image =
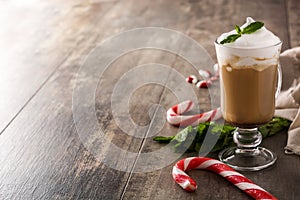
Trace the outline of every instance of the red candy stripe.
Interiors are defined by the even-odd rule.
[[[194,169],[202,169],[211,171],[218,174],[222,176],[232,183],[237,187],[246,193],[250,196],[255,199],[262,200],[274,200],[278,199],[272,195],[259,186],[255,184],[249,179],[236,171],[227,165],[217,160],[211,158],[203,157],[191,157],[189,158],[183,159],[177,162],[173,168],[172,174],[173,178],[177,184],[181,186],[184,190],[189,191],[195,191],[197,188],[196,182],[192,178],[188,176],[185,172],[186,171]]]
[[[193,115],[181,115],[189,111],[193,108],[194,103],[189,100],[173,106],[167,112],[167,121],[171,124],[177,126],[186,126],[190,125],[195,126],[201,123],[219,119],[223,116],[222,115],[219,107],[210,111],[199,114]]]
[[[201,80],[203,81],[200,81],[195,85],[199,88],[207,88],[213,83],[209,80]]]
[[[191,75],[187,77],[186,80],[189,84],[190,83],[196,84],[198,81],[197,77],[193,75]]]

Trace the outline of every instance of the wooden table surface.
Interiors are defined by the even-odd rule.
[[[187,193],[174,183],[171,176],[171,170],[174,162],[163,163],[169,158],[165,152],[156,159],[145,159],[145,155],[158,150],[164,146],[151,141],[154,135],[175,135],[179,130],[166,122],[164,110],[179,102],[177,96],[184,93],[184,87],[192,88],[196,95],[202,112],[208,110],[217,103],[212,103],[208,90],[199,90],[186,84],[183,79],[178,79],[173,75],[174,69],[184,77],[196,71],[188,61],[179,56],[179,52],[188,52],[189,47],[182,45],[174,53],[157,49],[143,48],[118,56],[106,69],[101,76],[87,76],[81,80],[80,68],[87,55],[100,43],[115,35],[134,28],[159,27],[179,32],[191,38],[204,47],[215,63],[216,59],[213,42],[219,34],[233,28],[235,24],[243,24],[247,15],[264,22],[268,28],[283,40],[283,50],[300,45],[300,3],[296,0],[255,0],[251,1],[233,0],[196,0],[184,1],[162,0],[143,1],[127,0],[121,1],[115,0],[27,0],[9,0],[0,2],[0,95],[0,199],[169,199],[251,199],[224,179],[213,173],[204,171],[191,171],[190,175],[197,180],[199,187],[195,193]],[[283,149],[286,144],[287,133],[283,132],[264,140],[263,145],[275,151],[279,157],[275,166],[258,172],[244,172],[245,175],[280,199],[292,200],[300,198],[300,162],[298,156],[284,154]],[[123,76],[140,66],[145,66],[145,72],[137,71],[137,81],[153,77],[157,69],[166,69],[160,75],[162,84],[144,84],[132,91],[126,105],[127,113],[122,113],[118,120],[113,116],[112,97],[121,101],[123,93],[114,93],[119,81],[124,80],[123,90],[136,80]],[[74,101],[89,95],[87,91],[74,96],[74,91],[80,91],[80,82],[88,87],[97,86],[92,96],[95,118],[106,139],[101,142],[98,132],[90,133],[91,120],[86,116],[85,102],[74,108]],[[176,38],[166,35],[160,39],[178,45]],[[111,152],[113,145],[129,154],[114,153]],[[218,96],[218,85],[214,84],[211,90],[212,94]],[[125,121],[131,118],[140,130]],[[124,40],[119,43],[121,48],[132,41]],[[165,163],[160,169],[153,169],[154,164]],[[155,43],[155,36],[148,39],[148,45]],[[158,104],[162,107],[153,111],[153,104]],[[81,137],[85,131],[90,135],[88,139]],[[97,56],[88,60],[97,64]],[[294,77],[284,76],[285,83]],[[182,157],[198,155],[191,153],[182,155]],[[76,121],[80,121],[81,127],[77,126]],[[201,55],[193,55],[198,59]],[[123,121],[122,127],[117,125]],[[216,157],[216,153],[208,156]]]

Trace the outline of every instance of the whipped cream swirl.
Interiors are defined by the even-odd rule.
[[[274,45],[280,43],[280,39],[270,31],[263,26],[263,27],[256,31],[250,34],[242,34],[240,38],[238,38],[235,42],[223,44],[226,46],[236,47],[243,48],[255,48],[266,47]],[[227,38],[229,35],[236,34],[236,30],[232,30],[232,31],[225,33],[224,33],[219,37],[217,41],[220,43],[223,39]],[[246,27],[253,22],[255,22],[251,17],[247,17],[246,22],[246,23],[241,26],[242,31],[245,27]]]
[[[224,65],[229,65],[235,67],[252,67],[256,66],[257,70],[262,70],[266,67],[272,65],[277,65],[278,59],[280,53],[281,41],[278,37],[264,27],[250,34],[242,34],[238,39],[231,43],[219,44],[222,40],[233,34],[237,34],[236,30],[231,31],[223,34],[217,39],[217,43],[215,44],[218,57],[219,64]],[[251,17],[247,17],[245,25],[240,26],[242,30],[254,21]]]

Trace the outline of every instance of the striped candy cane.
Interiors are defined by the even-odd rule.
[[[207,70],[199,69],[199,71],[198,71],[200,75],[201,76],[206,79],[210,78],[212,75],[212,73],[211,72]]]
[[[191,75],[186,78],[186,82],[196,84],[198,81],[197,77],[195,75]]]
[[[276,198],[262,188],[255,184],[250,180],[241,174],[237,172],[227,165],[217,160],[211,158],[203,157],[192,157],[184,159],[177,162],[173,168],[172,175],[175,182],[181,186],[184,190],[189,191],[195,191],[197,188],[196,182],[184,172],[193,169],[202,169],[211,171],[218,174],[222,176],[232,183],[237,187],[255,199],[263,200],[275,200]]]
[[[171,124],[177,126],[186,126],[190,125],[195,126],[199,124],[199,123],[208,122],[208,121],[220,119],[222,116],[220,109],[221,108],[217,108],[210,111],[199,114],[193,115],[180,115],[182,114],[189,111],[193,108],[194,104],[192,101],[189,100],[173,106],[167,112],[167,121]]]

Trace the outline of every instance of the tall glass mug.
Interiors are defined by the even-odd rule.
[[[238,170],[256,171],[267,167],[275,163],[276,159],[276,154],[267,149],[262,147],[258,147],[262,140],[262,135],[258,130],[258,126],[268,123],[273,117],[275,109],[275,97],[280,92],[281,84],[281,71],[279,63],[279,58],[282,42],[272,46],[256,48],[250,48],[230,47],[220,44],[216,40],[215,45],[219,67],[221,94],[221,110],[225,121],[237,127],[233,137],[237,146],[223,150],[219,155],[219,159],[223,162]]]

